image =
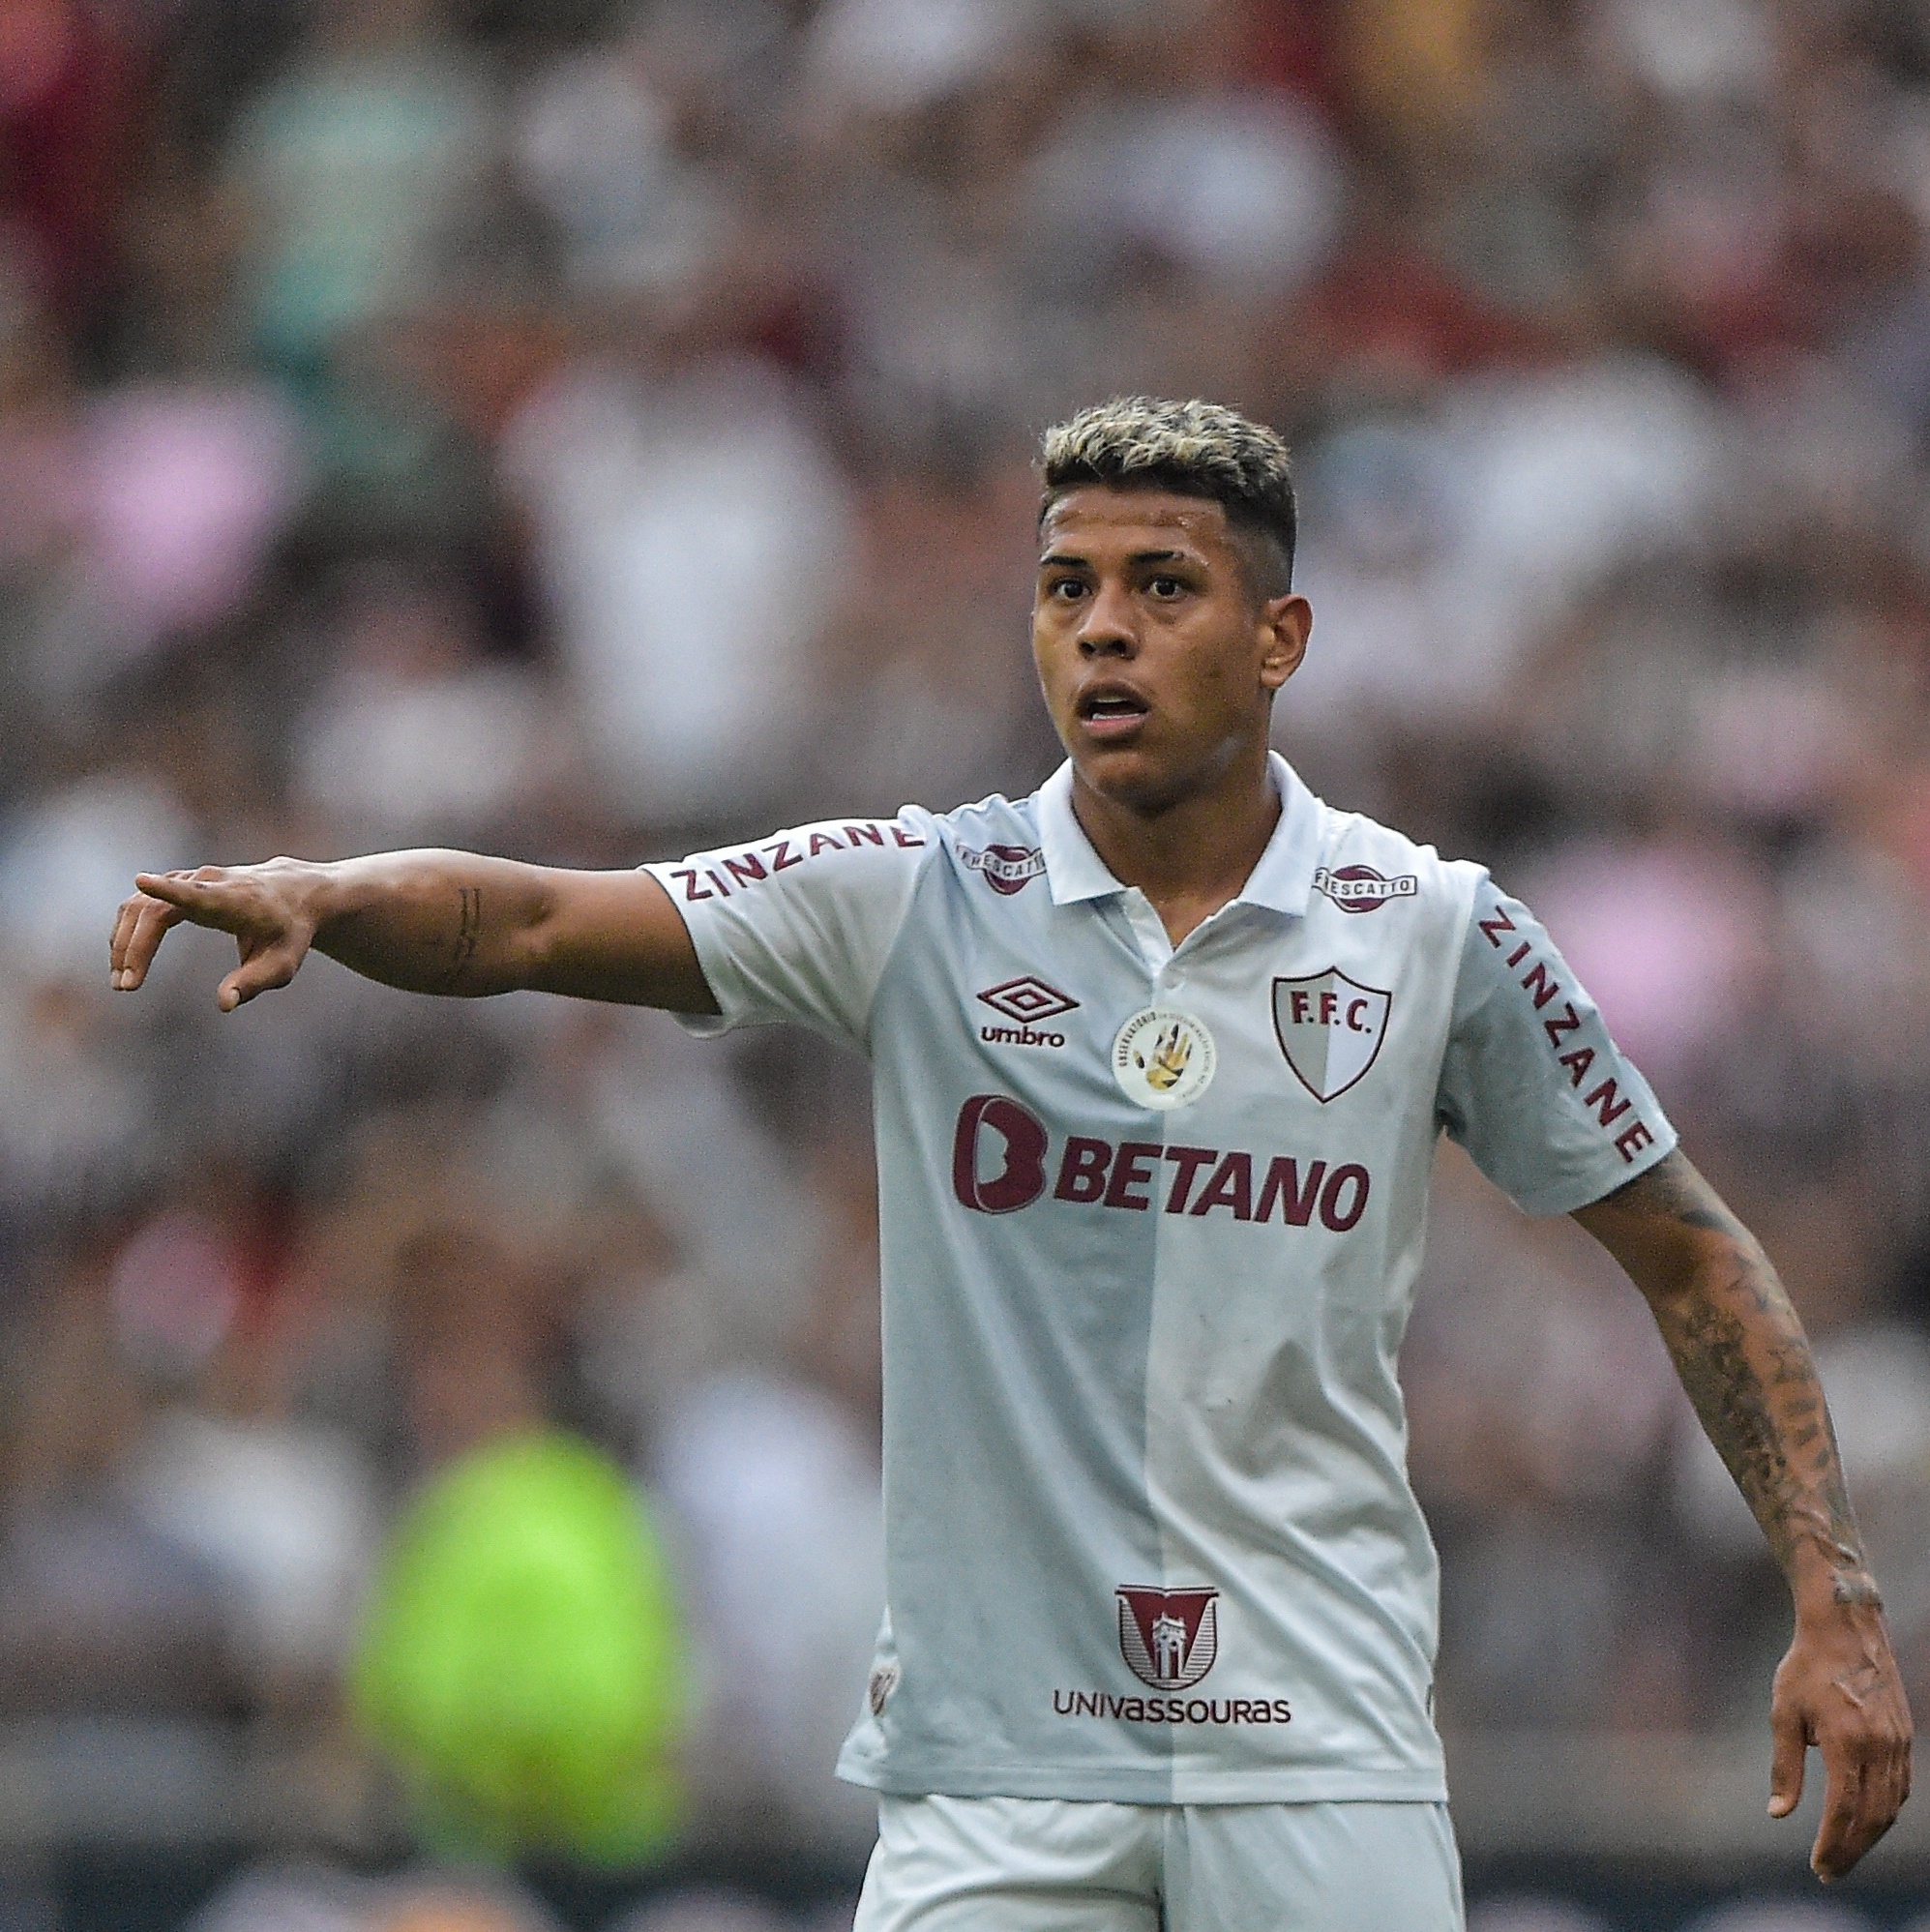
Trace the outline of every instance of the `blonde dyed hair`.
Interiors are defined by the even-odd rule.
[[[1197,399],[1182,401],[1129,395],[1092,405],[1044,432],[1039,459],[1044,489],[1041,519],[1063,492],[1085,486],[1156,489],[1219,501],[1231,522],[1264,536],[1278,554],[1282,589],[1290,582],[1298,519],[1288,445],[1276,431],[1220,404]]]

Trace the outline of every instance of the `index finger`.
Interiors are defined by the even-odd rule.
[[[185,910],[209,902],[211,887],[219,884],[220,880],[205,880],[191,873],[175,871],[161,874],[141,873],[135,876],[135,885],[140,892]]]
[[[258,899],[245,880],[221,868],[205,867],[193,873],[177,872],[136,875],[136,884],[141,894],[172,909],[173,918],[185,917],[195,925],[239,934],[258,911]]]

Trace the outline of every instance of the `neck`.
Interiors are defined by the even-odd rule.
[[[1236,896],[1254,870],[1274,832],[1282,808],[1262,743],[1251,757],[1241,757],[1211,788],[1152,807],[1135,805],[1098,791],[1075,769],[1072,796],[1074,815],[1101,859],[1120,883],[1141,888],[1159,915],[1173,945]]]

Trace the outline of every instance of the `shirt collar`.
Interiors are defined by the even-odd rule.
[[[1303,916],[1309,904],[1321,842],[1321,803],[1278,753],[1269,753],[1269,767],[1282,806],[1281,816],[1265,848],[1234,902],[1263,907],[1288,916]],[[1067,905],[1117,893],[1125,889],[1098,855],[1078,821],[1072,806],[1073,771],[1067,760],[1044,783],[1038,793],[1038,825],[1050,890],[1054,904]]]

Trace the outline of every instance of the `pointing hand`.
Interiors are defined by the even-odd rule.
[[[314,938],[315,920],[310,903],[314,869],[297,860],[278,858],[259,865],[137,875],[136,889],[120,907],[110,943],[111,984],[116,991],[134,991],[142,985],[165,933],[178,923],[187,922],[231,934],[236,940],[240,964],[222,982],[216,997],[223,1012],[231,1011],[262,992],[290,982]]]

